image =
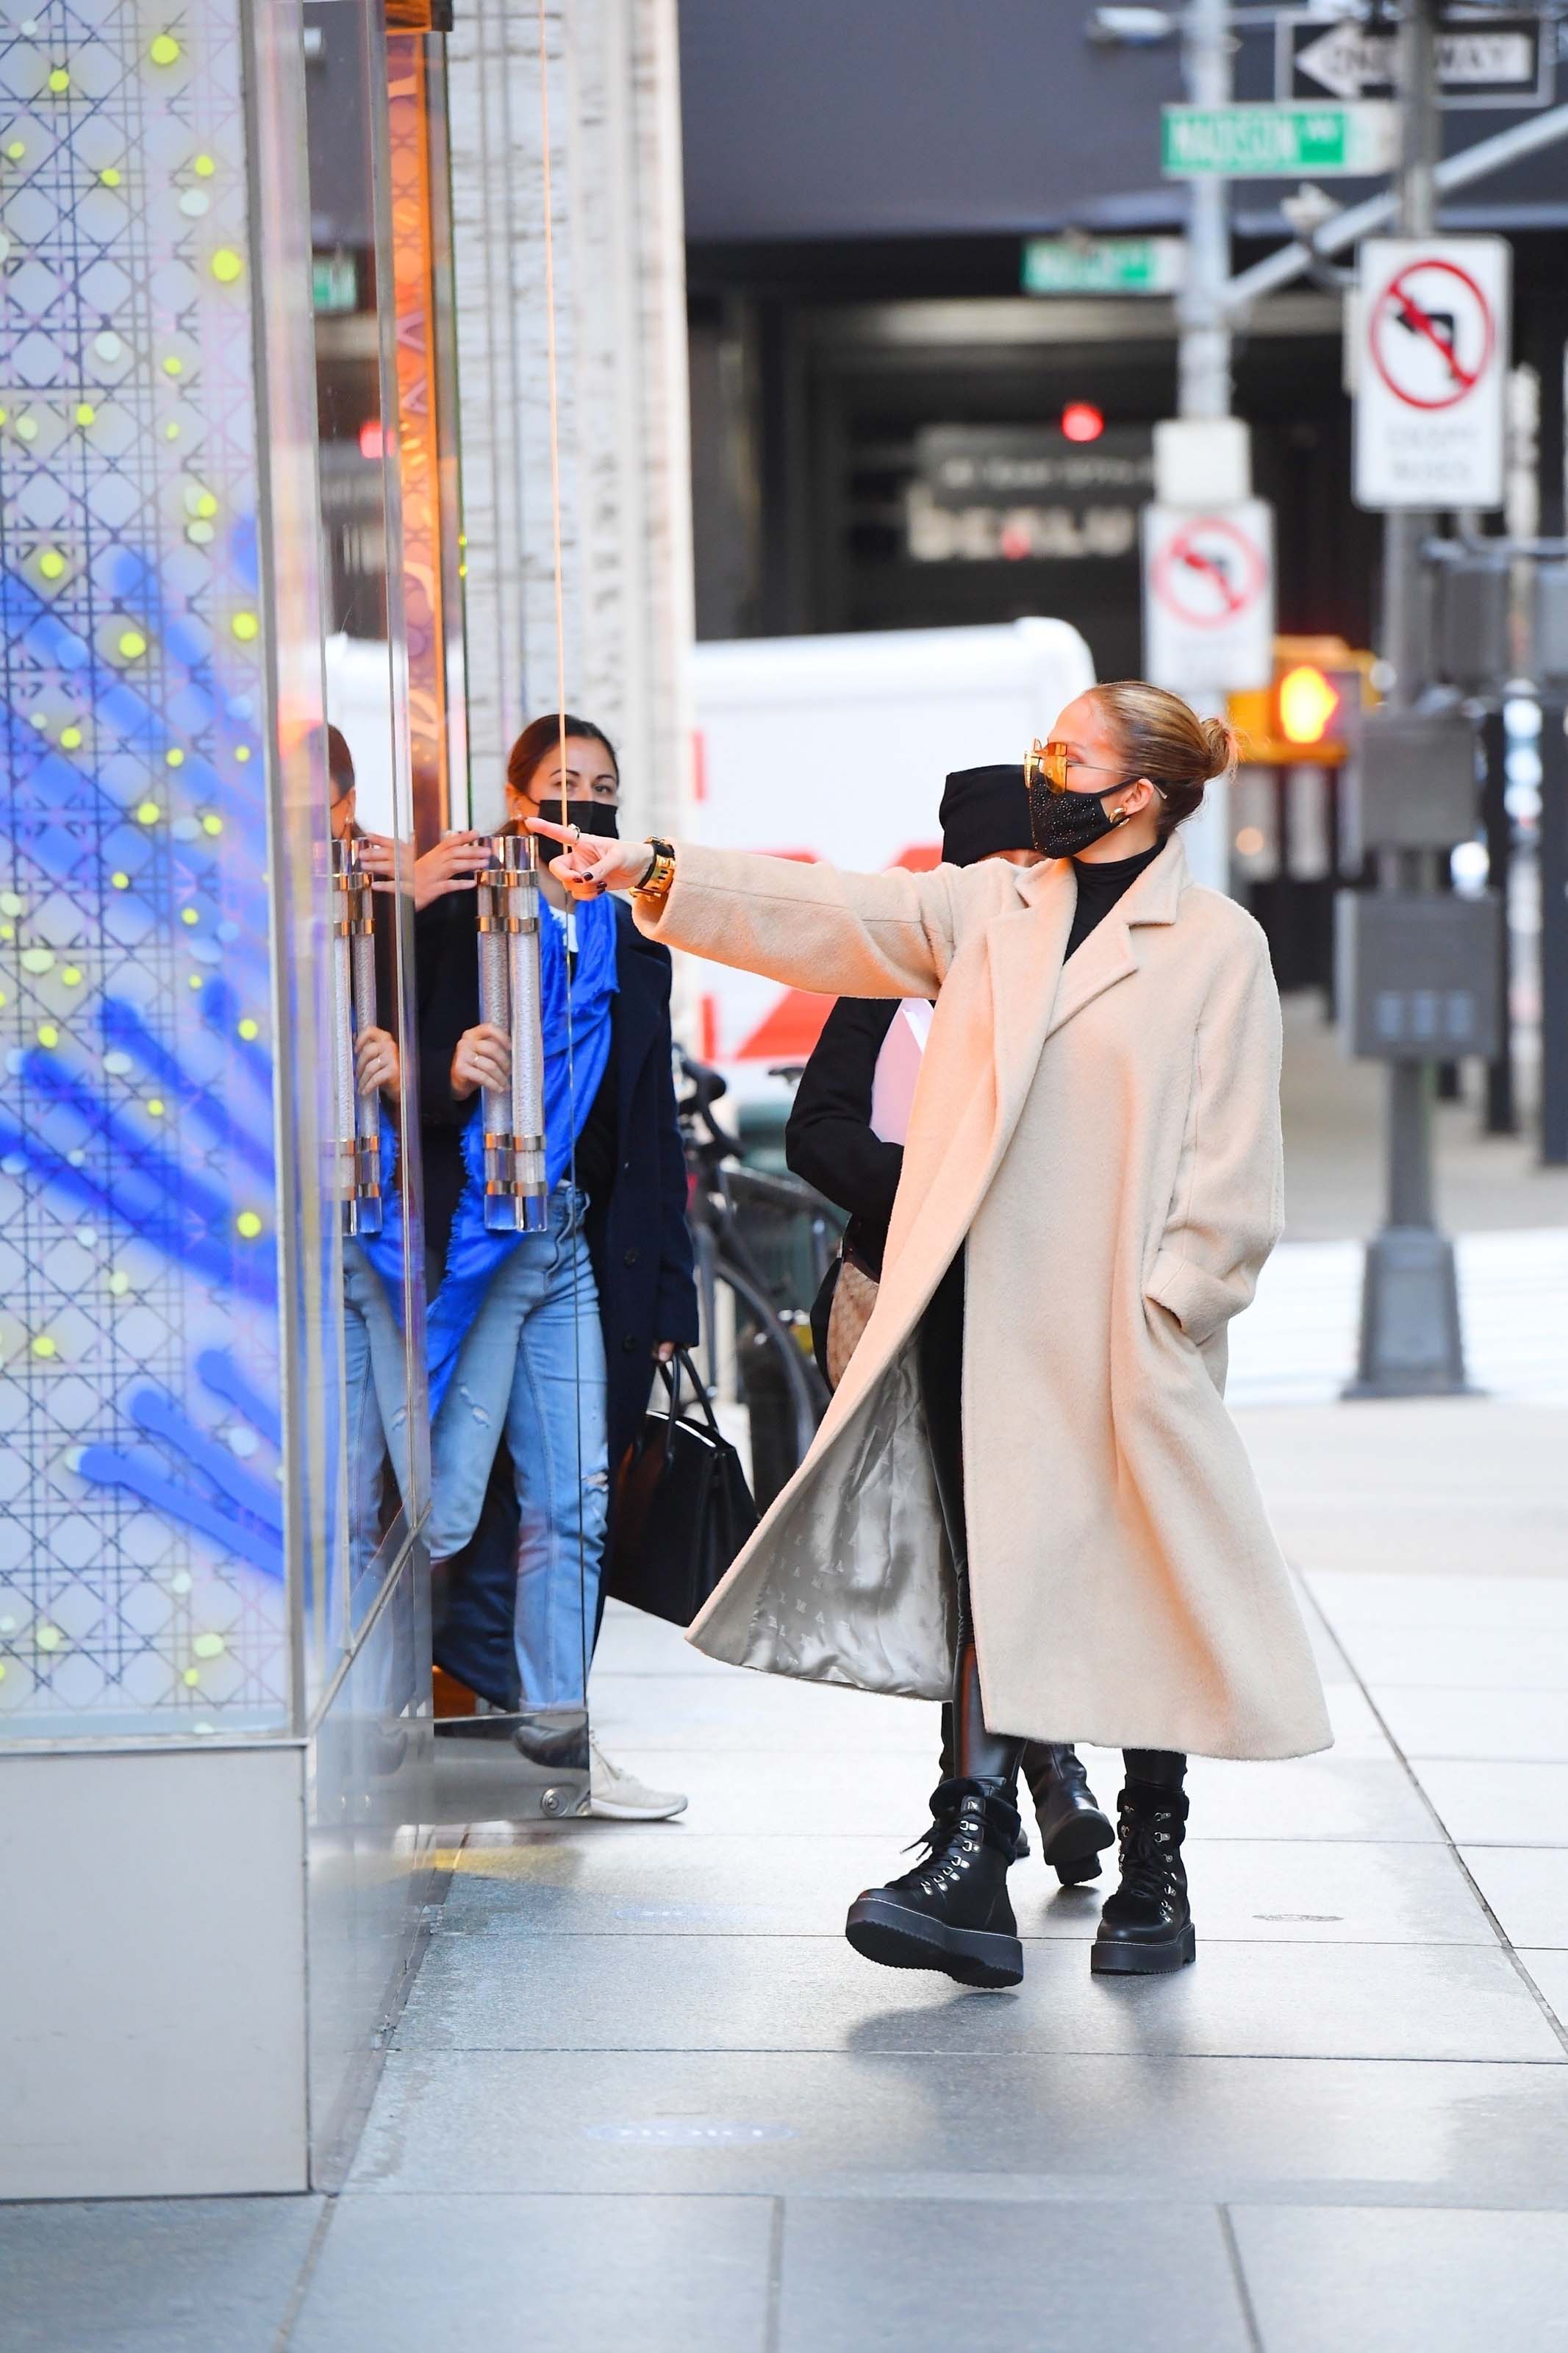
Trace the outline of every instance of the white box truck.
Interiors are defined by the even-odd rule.
[[[961,766],[1022,760],[1035,736],[1047,737],[1060,710],[1094,681],[1091,657],[1083,638],[1066,621],[1031,617],[1004,625],[700,643],[693,651],[691,679],[696,744],[690,833],[700,841],[878,870],[900,864],[921,870],[938,862],[937,811],[946,773]],[[784,1095],[769,1067],[800,1063],[810,1051],[831,1001],[696,959],[681,959],[681,1030],[694,1051],[725,1071],[733,1103]],[[1223,793],[1184,831],[1196,879],[1226,888],[1226,826]]]

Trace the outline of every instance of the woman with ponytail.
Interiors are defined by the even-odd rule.
[[[771,1672],[952,1702],[954,1756],[934,1792],[921,1860],[852,1905],[846,1933],[868,1958],[988,1987],[1017,1982],[1023,1959],[1005,1879],[1018,1850],[1017,1771],[1026,1741],[1121,1747],[1120,1884],[1105,1905],[1090,1962],[1096,1972],[1164,1973],[1195,1955],[1182,1854],[1187,1754],[1258,1759],[1310,1753],[1331,1738],[1310,1649],[1244,1451],[1223,1404],[1226,1335],[1280,1229],[1279,1012],[1263,934],[1235,901],[1191,881],[1178,828],[1235,755],[1227,729],[1146,681],[1095,686],[1068,705],[1016,779],[1043,861],[866,875],[684,845],[605,843],[536,824],[564,849],[552,870],[574,893],[627,887],[648,935],[796,987],[834,994],[935,998],[874,1308],[807,1459],[690,1630],[710,1654]]]
[[[668,952],[639,933],[626,904],[605,899],[577,908],[553,876],[543,872],[541,946],[548,1228],[516,1238],[485,1233],[481,1091],[508,1084],[512,1040],[479,1018],[471,872],[483,862],[483,836],[465,836],[422,917],[419,937],[421,1092],[429,1289],[427,1346],[433,1413],[430,1553],[438,1565],[462,1554],[479,1525],[500,1440],[507,1439],[517,1511],[511,1642],[470,1666],[471,1628],[444,1630],[441,1656],[493,1703],[522,1714],[513,1737],[536,1763],[566,1762],[580,1746],[587,1668],[595,1642],[614,1473],[647,1407],[653,1361],[698,1338],[684,1155],[673,1097]],[[591,721],[551,714],[533,721],[512,745],[506,774],[509,830],[565,801],[575,828],[613,847],[618,825],[619,770],[608,737]],[[684,1796],[647,1788],[591,1745],[592,1810],[616,1819],[664,1818],[682,1810]]]

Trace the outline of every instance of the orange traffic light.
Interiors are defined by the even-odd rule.
[[[1275,694],[1280,738],[1290,744],[1304,746],[1322,744],[1341,706],[1342,693],[1319,666],[1307,662],[1289,669],[1276,682]]]
[[[1300,764],[1336,766],[1342,763],[1358,739],[1362,709],[1377,699],[1369,687],[1373,656],[1331,637],[1277,638],[1274,642],[1273,681],[1268,688],[1234,692],[1229,699],[1229,717],[1241,740],[1243,764],[1286,766]]]

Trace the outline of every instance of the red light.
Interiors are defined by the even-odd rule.
[[[1105,421],[1102,413],[1091,404],[1076,401],[1068,404],[1063,410],[1060,421],[1061,431],[1068,440],[1079,443],[1091,441],[1102,435]]]
[[[359,430],[358,444],[362,457],[372,461],[380,461],[384,454],[384,432],[382,424],[377,418],[363,423]]]

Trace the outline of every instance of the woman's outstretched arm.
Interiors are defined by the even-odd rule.
[[[633,911],[640,930],[658,942],[795,987],[837,997],[934,997],[954,953],[960,892],[984,870],[894,871],[872,875],[842,872],[830,866],[681,843],[677,849],[674,883],[661,902],[634,898]],[[574,844],[558,826],[530,819],[531,829],[566,846],[566,855],[551,862],[566,888],[588,896],[595,883],[616,890],[633,886],[647,864],[647,846],[585,837]]]

